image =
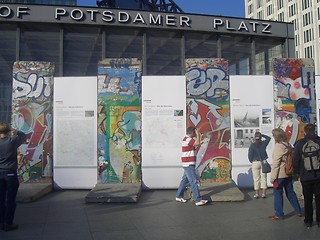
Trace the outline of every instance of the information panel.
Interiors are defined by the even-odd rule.
[[[233,179],[238,186],[244,187],[253,186],[253,181],[251,165],[248,159],[248,149],[252,141],[255,132],[258,131],[271,137],[274,126],[273,88],[273,76],[230,76],[231,124],[232,161],[233,162],[232,175]],[[269,157],[268,162],[272,164],[272,156],[273,140],[271,140],[267,148],[267,152]]]
[[[97,177],[97,109],[96,105],[97,101],[97,77],[64,77],[54,79],[54,180],[56,185],[61,188],[91,188],[95,186]]]
[[[142,78],[142,177],[144,185],[149,188],[177,188],[183,173],[181,161],[181,147],[182,139],[185,134],[186,122],[186,83],[185,76],[146,76]]]

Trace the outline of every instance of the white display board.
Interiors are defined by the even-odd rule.
[[[177,188],[181,179],[183,172],[181,160],[181,149],[182,139],[185,134],[186,126],[186,81],[185,76],[143,76],[142,79],[142,178],[144,186],[151,189]]]
[[[54,179],[55,187],[59,188],[86,189],[91,189],[96,185],[97,181],[97,77],[59,77],[54,79],[54,122],[53,126],[54,132]]]
[[[248,149],[255,131],[259,131],[262,133],[271,137],[274,126],[273,84],[273,76],[230,76],[230,94],[231,134],[232,156],[232,177],[235,183],[240,187],[249,187],[253,186],[253,181],[251,165],[248,159]],[[268,162],[272,164],[272,150],[274,145],[274,141],[272,138],[267,148],[267,152],[269,157]]]

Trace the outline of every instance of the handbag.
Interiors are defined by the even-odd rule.
[[[270,173],[271,171],[271,167],[267,160],[262,160],[261,163],[262,173]]]

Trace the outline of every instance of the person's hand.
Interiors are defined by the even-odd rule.
[[[197,138],[201,139],[201,131],[200,133],[199,129],[197,129],[195,130],[196,136]]]
[[[276,179],[270,179],[270,183],[273,184],[275,180]]]
[[[17,129],[12,128],[11,127],[10,132],[12,136],[16,136],[18,131]]]
[[[195,129],[195,135],[197,135],[192,137],[196,137],[195,141],[195,145],[196,147],[200,145],[201,134],[198,129]]]

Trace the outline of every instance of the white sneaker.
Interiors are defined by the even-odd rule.
[[[204,205],[209,201],[207,200],[201,200],[201,201],[194,203],[197,205],[195,206],[200,206]]]
[[[176,201],[182,203],[186,203],[188,201],[183,198],[176,198]]]

